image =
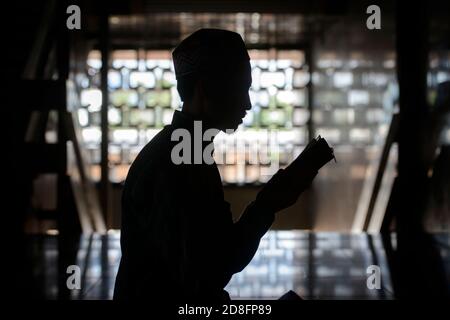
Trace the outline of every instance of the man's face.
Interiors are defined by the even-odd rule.
[[[247,60],[239,63],[222,73],[215,75],[215,81],[210,79],[211,83],[206,84],[208,89],[206,101],[207,107],[208,117],[214,124],[216,128],[224,131],[227,129],[236,129],[242,121],[245,116],[247,111],[251,109],[251,104],[249,94],[249,89],[252,83],[250,62]]]

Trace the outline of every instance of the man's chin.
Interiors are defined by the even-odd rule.
[[[231,130],[236,131],[241,123],[242,123],[242,120],[239,121],[234,123]]]
[[[238,120],[240,121],[235,121],[231,123],[231,122],[222,126],[223,127],[219,128],[221,131],[232,134],[235,130],[236,131],[239,126],[242,122],[242,120]]]

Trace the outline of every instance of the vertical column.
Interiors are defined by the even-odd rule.
[[[400,118],[398,139],[399,145],[399,157],[398,166],[400,194],[399,198],[399,209],[396,214],[397,232],[407,232],[422,230],[422,220],[426,202],[426,196],[427,170],[424,162],[422,149],[425,142],[425,123],[427,116],[427,87],[426,80],[428,65],[428,28],[427,3],[398,3],[396,9],[396,28],[397,72],[399,87]]]
[[[111,213],[109,209],[109,174],[108,151],[109,138],[108,135],[108,107],[109,103],[108,84],[109,54],[109,49],[110,45],[109,40],[110,36],[109,31],[109,20],[107,7],[106,5],[100,15],[100,47],[102,64],[101,71],[101,88],[102,96],[101,119],[101,134],[102,138],[101,143],[101,172],[100,195],[100,201],[106,221],[107,228],[111,226],[112,219],[111,218]]]
[[[313,54],[313,46],[311,41],[306,47],[305,52],[305,60],[308,67],[308,70],[310,77],[309,81],[307,85],[307,96],[308,94],[307,100],[308,104],[309,118],[307,124],[308,141],[314,138],[315,132],[314,133],[313,112],[314,94],[312,78],[313,78],[314,67]]]

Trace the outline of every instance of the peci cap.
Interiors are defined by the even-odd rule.
[[[172,53],[176,78],[178,79],[187,75],[206,70],[226,70],[230,63],[240,62],[244,59],[248,61],[250,59],[242,37],[238,33],[230,31],[218,29],[199,29],[186,38],[176,47]]]

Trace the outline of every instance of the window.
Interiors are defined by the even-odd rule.
[[[306,135],[306,125],[310,116],[307,103],[307,86],[310,80],[310,75],[304,59],[304,52],[297,50],[250,50],[253,82],[250,92],[253,108],[248,113],[242,124],[234,134],[228,135],[221,133],[215,138],[215,156],[224,184],[245,184],[263,183],[282,166],[288,164],[304,147]],[[109,104],[108,109],[110,178],[111,182],[120,182],[125,179],[129,167],[139,151],[165,125],[170,124],[174,111],[182,106],[177,91],[170,50],[117,50],[112,53],[111,67],[108,74]],[[100,159],[99,152],[101,139],[100,124],[100,112],[102,98],[100,88],[100,75],[101,61],[99,52],[93,50],[89,55],[81,94],[82,106],[77,110],[79,123],[82,128],[83,141],[90,152],[91,175],[94,180],[100,180]]]

